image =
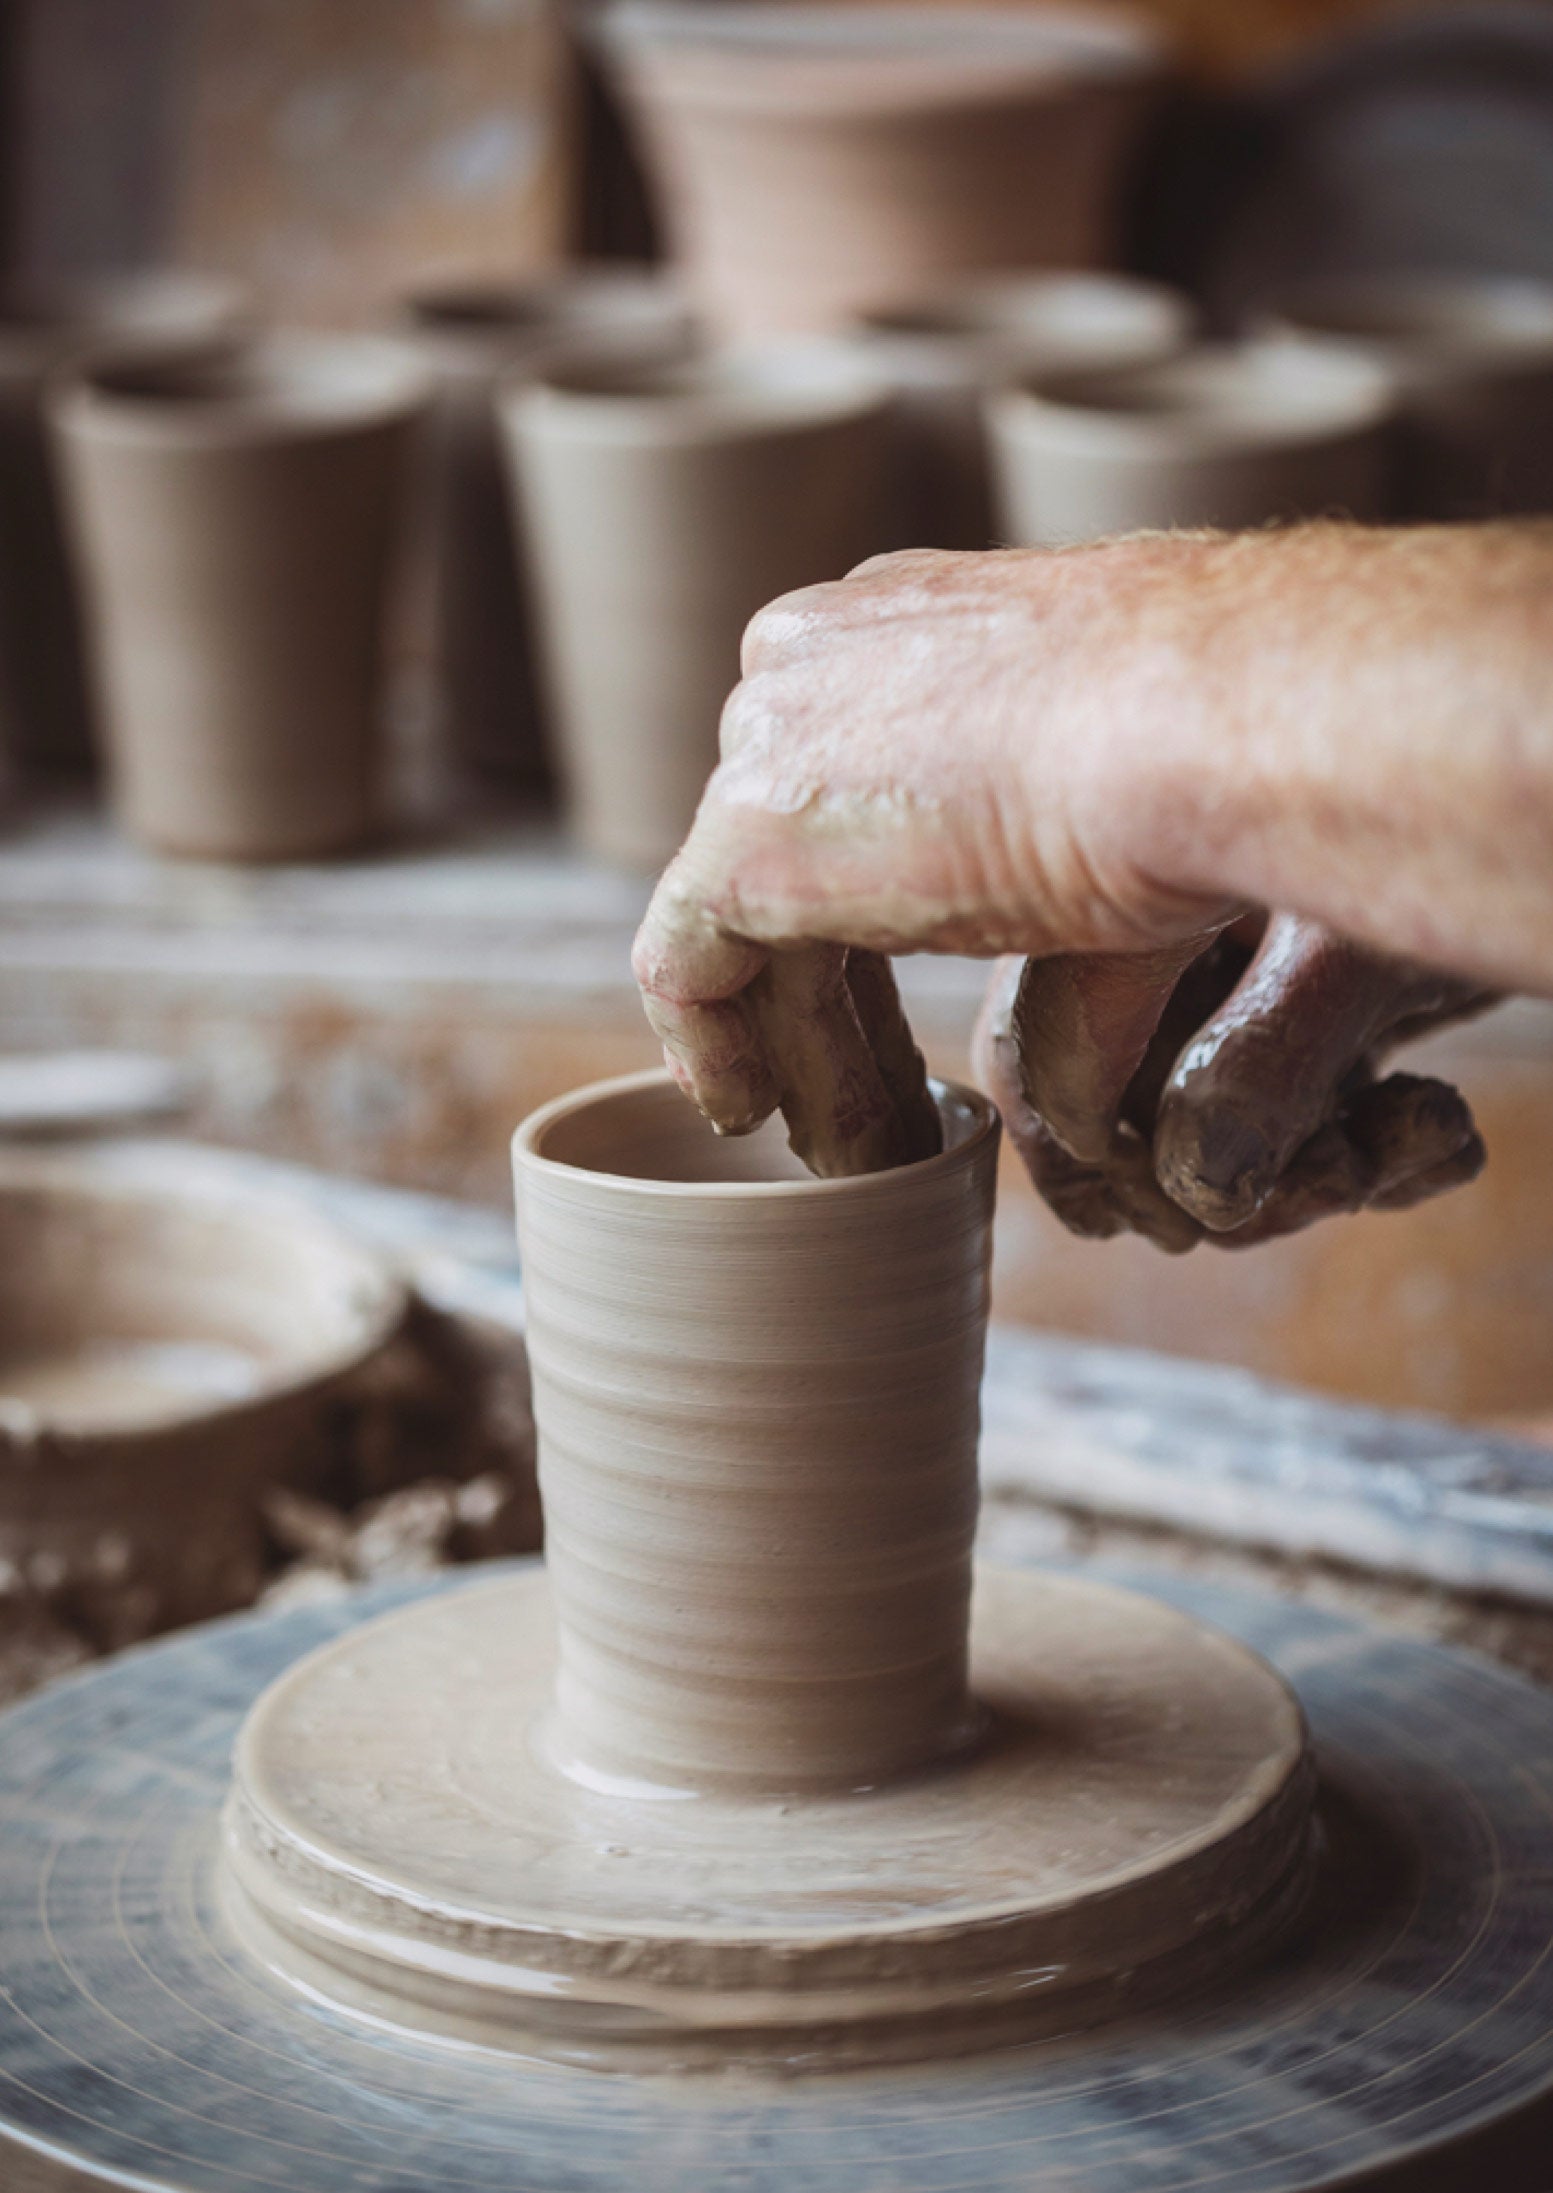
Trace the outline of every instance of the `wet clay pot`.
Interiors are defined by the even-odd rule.
[[[955,1086],[939,1088],[947,1147],[936,1158],[884,1173],[820,1182],[792,1156],[777,1123],[746,1139],[719,1139],[663,1073],[585,1089],[533,1115],[515,1139],[518,1206],[549,1572],[559,1636],[558,1686],[548,1741],[571,1770],[596,1781],[688,1789],[872,1784],[952,1751],[968,1731],[967,1630],[977,1498],[976,1457],[998,1125],[985,1098]]]
[[[1283,519],[1337,513],[1370,520],[1386,515],[1395,388],[1390,374],[1368,361],[1315,345],[1271,342],[1198,349],[1164,362],[1104,372],[1053,375],[987,399],[1001,532],[1017,545],[1057,545],[1141,529],[1202,526],[1241,528]]]
[[[405,1290],[376,1257],[298,1207],[111,1188],[73,1176],[69,1158],[0,1157],[0,1555],[46,1603],[64,1603],[82,1628],[110,1643],[250,1603],[265,1574],[264,1494],[278,1484],[330,1495],[340,1450],[334,1422],[349,1378],[383,1348],[406,1316]]]
[[[720,710],[739,673],[740,638],[753,613],[778,593],[839,575],[884,544],[881,509],[889,391],[840,349],[819,345],[765,348],[666,368],[589,367],[554,373],[503,398],[514,484],[531,573],[560,765],[570,819],[585,846],[604,858],[647,871],[663,865],[681,843],[716,755]]]
[[[94,662],[117,816],[138,840],[165,852],[252,861],[307,857],[348,849],[374,834],[380,819],[382,655],[398,518],[426,384],[402,347],[366,338],[278,338],[213,361],[133,358],[100,363],[70,378],[54,397],[52,417],[93,630]]]
[[[655,4],[632,0],[603,17],[603,44],[640,133],[672,245],[697,302],[729,334],[829,328],[860,308],[910,302],[930,282],[977,268],[1102,265],[1112,256],[1112,182],[1163,62],[1158,35],[1122,11],[1075,8],[1008,9]]]
[[[496,421],[496,388],[534,373],[561,350],[594,356],[643,350],[670,355],[690,349],[693,321],[681,297],[667,280],[641,271],[581,270],[512,285],[460,283],[425,288],[407,299],[403,317],[436,384],[436,397],[425,445],[424,485],[416,525],[416,557],[430,628],[434,703],[441,743],[454,762],[474,771],[541,788],[550,777],[533,671],[530,629]]]
[[[53,287],[12,287],[0,294],[0,747],[10,759],[34,770],[81,769],[93,759],[93,739],[78,606],[45,424],[44,390],[52,373],[104,344],[204,347],[234,338],[245,322],[245,305],[238,288],[213,276],[165,274]]]
[[[1183,349],[1193,335],[1194,309],[1180,293],[1119,274],[1068,273],[974,278],[945,286],[914,303],[863,315],[858,338],[862,355],[896,390],[893,524],[902,545],[981,550],[992,542],[995,531],[983,410],[985,395],[1029,375],[1060,370],[1098,370],[1167,357]]]
[[[1393,275],[1343,281],[1292,296],[1272,318],[1273,330],[1340,342],[1396,374],[1403,391],[1399,514],[1413,518],[1453,520],[1553,511],[1553,284],[1481,277]]]

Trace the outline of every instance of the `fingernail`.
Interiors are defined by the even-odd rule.
[[[1188,1207],[1205,1223],[1218,1229],[1241,1224],[1257,1212],[1276,1180],[1276,1153],[1263,1132],[1234,1113],[1213,1113],[1201,1122],[1187,1178],[1181,1183],[1190,1190]]]

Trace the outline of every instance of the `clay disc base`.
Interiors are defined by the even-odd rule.
[[[567,2060],[647,2066],[848,2063],[924,2056],[1087,2026],[1221,1974],[1289,1922],[1307,1882],[1313,1780],[1300,1708],[1280,1677],[1241,1644],[1156,1600],[1070,1577],[992,1570],[978,1577],[972,1674],[988,1727],[975,1749],[930,1773],[870,1791],[780,1799],[600,1793],[548,1763],[541,1732],[553,1682],[553,1625],[542,1571],[439,1594],[364,1625],[299,1662],[261,1697],[244,1726],[222,1842],[222,1895],[241,1936],[275,1971],[341,2006],[415,2029]]]

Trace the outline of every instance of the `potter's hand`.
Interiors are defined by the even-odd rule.
[[[921,1079],[881,967],[862,952],[932,950],[1104,961],[1069,991],[1118,1023],[1071,1091],[1052,1087],[1064,1046],[1045,1042],[1019,1128],[1058,1146],[1067,1166],[1102,1171],[1109,1215],[1179,1244],[1202,1228],[1251,1240],[1316,1209],[1404,1199],[1477,1162],[1469,1126],[1436,1090],[1401,1081],[1364,1095],[1374,1058],[1416,1022],[1494,984],[1553,988],[1553,742],[1545,697],[1553,680],[1553,527],[1529,525],[1378,532],[1322,524],[1279,534],[1149,536],[1061,552],[897,555],[773,604],[749,628],[744,679],[725,712],[724,751],[684,850],[665,875],[637,944],[636,971],[676,1076],[718,1126],[746,1132],[781,1102],[841,1170],[914,1145]],[[1225,1013],[1234,941],[1199,959],[1254,903],[1282,905],[1357,942],[1275,927],[1256,981]],[[1031,1009],[1063,988],[1062,967],[1032,980]],[[1431,1004],[1425,962],[1458,970]],[[1281,1047],[1299,1074],[1252,1071]]]
[[[1175,1254],[1205,1238],[1229,1248],[1255,1245],[1339,1212],[1406,1207],[1476,1177],[1486,1154],[1464,1099],[1446,1083],[1399,1072],[1379,1081],[1375,1071],[1394,1045],[1490,1003],[1482,989],[1352,945],[1301,917],[1284,916],[1224,933],[1205,949],[1004,961],[992,981],[976,1038],[976,1064],[1041,1194],[1072,1232],[1099,1239],[1132,1229]]]

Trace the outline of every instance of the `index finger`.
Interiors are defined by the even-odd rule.
[[[748,990],[771,956],[764,947],[724,931],[686,876],[682,854],[661,878],[633,946],[632,965],[650,1025],[662,1043],[669,1072],[720,1133],[750,1133],[775,1110],[780,1090]]]

